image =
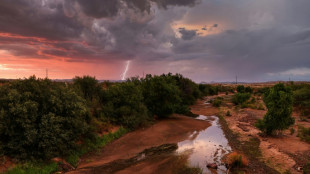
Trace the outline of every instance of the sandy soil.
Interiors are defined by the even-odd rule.
[[[156,146],[169,143],[176,143],[184,140],[188,138],[194,131],[198,131],[203,130],[210,126],[208,122],[195,119],[179,115],[175,115],[168,119],[163,120],[159,121],[150,127],[132,132],[129,133],[117,140],[108,145],[99,153],[84,157],[77,170],[68,173],[92,173],[90,169],[106,164],[115,160],[122,159],[127,159],[132,157],[145,149]],[[127,169],[120,171],[120,173],[132,173],[132,171],[139,172],[138,168],[142,168],[147,169],[150,171],[158,171],[154,169],[160,167],[164,160],[170,160],[167,158],[156,161],[153,161],[151,166],[148,161],[140,163],[138,165],[130,167]]]

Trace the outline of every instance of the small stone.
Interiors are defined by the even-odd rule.
[[[297,168],[298,171],[302,171],[303,169],[304,168],[300,166],[298,167]]]
[[[216,163],[208,163],[207,166],[208,168],[217,169],[218,167]]]

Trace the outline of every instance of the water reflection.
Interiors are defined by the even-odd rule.
[[[205,130],[199,132],[195,131],[192,135],[190,135],[189,139],[178,143],[178,148],[177,153],[190,153],[189,160],[190,165],[194,166],[198,166],[203,169],[203,173],[226,173],[226,168],[221,162],[221,158],[226,154],[231,153],[231,148],[228,143],[228,141],[225,136],[220,126],[218,121],[218,117],[214,116],[205,116],[201,115],[195,119],[197,119],[209,121],[212,125]],[[209,170],[206,166],[207,163],[216,163],[218,166],[218,170],[214,171]]]

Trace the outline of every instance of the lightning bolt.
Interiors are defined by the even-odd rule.
[[[126,61],[126,64],[125,69],[122,75],[121,74],[122,80],[124,80],[126,79],[126,77],[129,67],[130,63],[130,60]]]

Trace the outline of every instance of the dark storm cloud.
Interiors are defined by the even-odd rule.
[[[167,27],[175,17],[172,16],[162,17],[162,21],[155,22],[153,21],[155,14],[151,10],[151,6],[159,8],[166,8],[169,6],[193,6],[197,0],[183,0],[179,1],[169,0],[103,0],[94,0],[90,1],[84,0],[18,0],[14,1],[8,0],[2,0],[0,4],[0,32],[17,36],[15,37],[6,38],[2,36],[0,43],[18,41],[20,43],[31,45],[44,45],[44,47],[40,47],[42,53],[53,56],[76,57],[80,59],[83,55],[89,59],[93,58],[98,59],[106,59],[107,53],[115,53],[119,59],[130,59],[147,53],[145,52],[158,52],[158,55],[165,55],[162,50],[154,51],[162,41],[172,36],[164,36],[162,27]],[[153,24],[157,24],[162,23],[161,27]],[[64,51],[71,51],[66,53]]]
[[[97,18],[108,17],[112,17],[117,15],[121,8],[127,8],[127,7],[140,10],[141,12],[145,11],[149,13],[151,8],[151,3],[155,3],[158,7],[163,8],[168,8],[168,6],[193,6],[197,4],[197,0],[103,0],[92,0],[90,4],[90,0],[67,0],[69,1],[74,2],[78,2],[85,14],[89,16]]]
[[[10,33],[17,34],[25,36],[30,36],[41,37],[49,39],[60,40],[65,40],[71,38],[78,37],[82,31],[83,27],[77,20],[70,18],[66,17],[63,11],[63,6],[58,3],[50,3],[49,6],[43,7],[41,1],[35,0],[13,0],[15,1],[7,0],[2,0],[0,4],[0,31]]]
[[[309,52],[310,48],[310,1],[300,0],[293,1],[289,0],[276,1],[264,0],[237,0],[233,1],[219,0],[81,0],[0,0],[0,49],[9,51],[12,55],[37,58],[45,58],[59,57],[68,58],[68,61],[94,61],[98,59],[108,61],[130,60],[134,59],[146,63],[160,61],[166,66],[173,61],[198,61],[192,66],[207,66],[198,68],[194,67],[184,67],[185,72],[202,69],[204,74],[208,68],[210,73],[214,72],[214,78],[226,79],[238,74],[246,79],[250,79],[257,76],[267,79],[269,74],[275,74],[283,72],[293,72],[289,69],[306,71],[310,66]],[[197,79],[204,78],[198,75]],[[179,24],[173,29],[175,23]]]
[[[169,6],[193,6],[199,2],[195,0],[150,0],[154,2],[155,2],[161,7],[167,8]]]
[[[179,28],[179,33],[181,33],[182,37],[180,37],[184,40],[190,40],[196,36],[197,34],[197,30],[187,30],[184,28]]]
[[[91,16],[96,18],[109,17],[114,16],[117,14],[120,7],[120,2],[117,0],[92,0],[91,4],[89,0],[76,0],[80,5],[82,9],[86,15]]]
[[[274,29],[258,30],[254,31],[250,30],[229,30],[220,34],[197,38],[187,42],[176,42],[173,49],[175,53],[191,55],[199,53],[203,53],[195,58],[201,58],[209,65],[219,67],[229,72],[241,75],[243,78],[248,80],[256,76],[261,76],[270,73],[282,72],[297,67],[310,67],[309,51],[307,51],[310,47],[310,30],[292,33],[285,31],[280,31],[276,28]]]

